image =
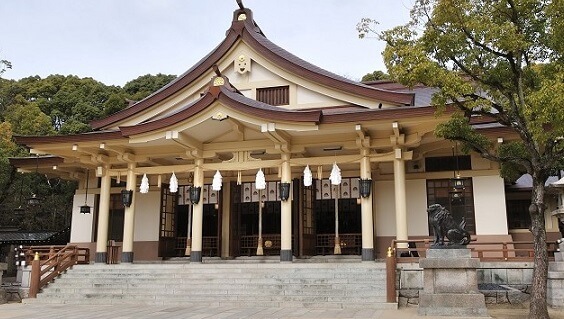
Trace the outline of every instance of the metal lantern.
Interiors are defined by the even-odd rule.
[[[122,205],[123,203],[124,207],[130,207],[132,202],[133,192],[132,190],[122,190],[121,193]]]
[[[36,194],[32,193],[31,197],[28,198],[27,201],[28,206],[35,207],[35,206],[39,206],[41,202],[41,200]]]
[[[90,206],[88,206],[87,202],[88,198],[89,180],[89,170],[86,170],[86,179],[85,198],[84,205],[82,206],[80,206],[80,213],[83,214],[90,214],[91,212]]]
[[[91,212],[91,207],[87,205],[82,205],[84,206],[80,206],[80,213],[83,214],[90,214]]]
[[[198,204],[199,200],[200,200],[201,190],[203,188],[199,187],[197,187],[193,186],[195,187],[190,187],[190,191],[189,189],[190,195],[190,201],[194,204]]]
[[[465,188],[464,183],[464,179],[461,179],[463,178],[457,176],[456,178],[450,179],[452,180],[453,188],[456,190],[463,190]]]
[[[289,199],[290,191],[290,183],[286,182],[281,182],[279,185],[280,199],[283,201],[285,201]]]
[[[359,179],[359,191],[362,198],[365,198],[370,196],[371,192],[372,180],[370,179]]]

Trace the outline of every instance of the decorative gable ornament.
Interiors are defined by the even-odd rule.
[[[238,56],[234,62],[234,65],[235,71],[241,74],[244,74],[251,71],[251,61],[246,55],[242,54]]]

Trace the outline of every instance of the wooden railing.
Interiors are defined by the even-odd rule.
[[[265,255],[276,255],[280,253],[281,245],[281,234],[266,234],[262,236],[263,242],[263,250]],[[247,236],[240,236],[240,244],[241,254],[247,253],[245,255],[251,256],[256,255],[256,252],[258,244],[258,235],[251,235]]]
[[[68,246],[60,245],[55,246],[28,246],[24,247],[26,264],[30,266],[34,259],[35,253],[39,253],[39,257],[41,261],[47,260],[53,256],[56,252]],[[73,246],[77,251],[77,264],[90,264],[90,252],[89,248],[86,248]]]
[[[31,251],[34,257],[31,263],[32,267],[29,294],[29,298],[36,298],[37,294],[41,288],[48,284],[52,280],[58,276],[64,271],[78,263],[80,256],[84,257],[84,253],[80,254],[80,250],[84,251],[84,248],[81,249],[76,246],[68,245],[55,251],[55,246],[48,247],[49,249],[48,256],[44,251],[45,247],[40,246],[36,246],[36,251]],[[49,256],[46,260],[42,260],[42,257]],[[89,257],[89,252],[87,252],[85,256]]]
[[[218,236],[202,236],[202,252],[203,256],[211,257],[218,256]],[[175,249],[178,253],[176,254],[179,256],[184,256],[184,252],[186,248],[187,242],[187,237],[176,237],[175,245]]]
[[[355,255],[360,255],[362,247],[362,233],[346,233],[344,234],[339,234],[339,241],[341,248],[342,254]],[[333,254],[334,250],[335,242],[335,234],[317,234],[316,243],[316,249],[318,255],[329,255]]]
[[[484,242],[472,241],[468,246],[472,253],[472,257],[481,259],[479,261],[532,261],[534,256],[533,241]],[[415,240],[392,240],[391,247],[394,252],[394,256],[399,263],[410,262],[418,262],[420,258],[424,258],[433,241],[432,239],[419,239]],[[554,252],[557,251],[558,245],[556,242],[546,242],[550,260],[554,260]]]

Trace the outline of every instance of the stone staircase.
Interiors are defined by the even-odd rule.
[[[108,265],[102,264],[76,265],[43,289],[36,299],[24,299],[28,303],[106,304],[200,305],[215,306],[290,307],[328,308],[361,308],[392,309],[397,308],[397,303],[386,303],[385,286],[385,264],[374,262],[331,262],[285,263],[265,261],[259,263],[230,261],[211,263],[170,263],[124,264]]]

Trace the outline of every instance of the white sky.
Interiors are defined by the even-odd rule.
[[[3,78],[14,79],[35,75],[45,77],[51,74],[75,75],[93,78],[106,84],[122,85],[142,75],[162,73],[179,75],[191,67],[220,43],[231,23],[233,11],[239,8],[234,0],[0,0],[0,58],[10,61],[14,67],[3,74]],[[359,40],[355,26],[363,16],[379,20],[379,30],[385,30],[408,21],[412,0],[243,0],[243,4],[253,11],[255,20],[271,41],[297,56],[320,67],[355,80],[374,70],[385,70],[381,55],[385,44],[374,38]]]

